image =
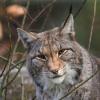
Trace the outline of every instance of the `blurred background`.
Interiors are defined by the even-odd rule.
[[[0,85],[1,87],[0,92],[1,98],[6,98],[3,100],[32,100],[32,98],[36,95],[32,92],[36,90],[32,84],[32,81],[27,72],[26,67],[23,67],[20,72],[20,68],[19,66],[16,70],[16,67],[12,68],[14,69],[9,71],[9,69],[13,67],[8,67],[14,63],[13,65],[17,63],[25,57],[23,46],[22,45],[18,39],[16,28],[18,27],[22,28],[27,31],[40,32],[59,26],[63,23],[65,19],[68,15],[70,6],[72,5],[73,9],[72,11],[75,16],[75,24],[76,36],[77,40],[81,45],[87,49],[88,49],[92,23],[93,17],[94,4],[95,2],[96,1],[96,11],[95,20],[93,26],[93,34],[91,39],[91,43],[89,52],[99,57],[100,57],[100,12],[100,2],[99,0],[0,0],[0,75]],[[11,80],[11,83],[7,87],[2,89],[2,87],[5,87]],[[17,41],[17,45],[15,48],[16,43]],[[14,56],[12,58],[11,54],[12,55]],[[78,10],[82,8],[80,11]]]

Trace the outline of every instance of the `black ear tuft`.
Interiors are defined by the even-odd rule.
[[[69,15],[72,14],[72,8],[73,10],[72,3],[69,10]]]

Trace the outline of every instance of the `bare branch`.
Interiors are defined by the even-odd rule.
[[[63,100],[64,98],[69,96],[74,92],[81,88],[82,86],[90,80],[96,75],[99,73],[100,69],[98,70],[88,78],[84,81],[82,81],[82,82],[75,85],[73,89],[73,86],[72,89],[64,96],[59,99],[59,100]]]
[[[23,63],[13,78],[4,86],[3,86],[1,90],[3,90],[9,86],[16,78],[20,71],[23,66],[24,63]]]
[[[93,10],[94,8],[93,15],[92,23],[91,27],[89,40],[88,47],[88,51],[89,51],[91,44],[93,33],[94,25],[96,13],[97,1],[98,0],[94,0],[94,6]]]
[[[51,7],[50,7],[45,19],[43,24],[41,28],[41,30],[43,30],[46,24],[51,12],[53,8],[53,6],[54,2]]]
[[[29,23],[28,30],[31,26],[33,22],[34,23],[41,15],[42,14],[51,6],[52,6],[53,3],[57,1],[55,0],[54,0],[50,3],[37,14],[35,18],[33,18],[33,19],[30,24]]]

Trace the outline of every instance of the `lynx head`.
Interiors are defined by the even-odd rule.
[[[45,79],[55,84],[59,84],[63,83],[70,84],[72,85],[76,83],[79,77],[79,76],[81,69],[81,54],[76,41],[75,42],[75,38],[74,23],[73,16],[71,13],[64,27],[57,27],[48,31],[42,32],[37,34],[33,32],[34,33],[29,33],[19,28],[17,29],[18,33],[19,36],[24,45],[27,49],[28,51],[27,62],[27,66],[34,80],[36,78]],[[44,81],[43,79],[42,81]]]

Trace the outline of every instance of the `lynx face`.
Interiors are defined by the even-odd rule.
[[[51,30],[43,32],[38,34],[32,33],[28,33],[21,29],[17,29],[19,36],[21,39],[23,43],[28,50],[27,65],[28,68],[30,73],[35,81],[38,83],[39,80],[39,83],[44,83],[40,81],[49,81],[54,84],[60,84],[64,83],[73,85],[74,84],[77,82],[81,72],[82,65],[81,58],[81,54],[79,49],[77,49],[77,45],[74,39],[74,31],[73,24],[74,24],[73,20],[73,16],[71,14],[64,28],[55,28]],[[38,81],[35,80],[38,79]]]

